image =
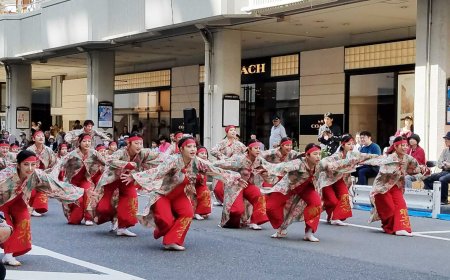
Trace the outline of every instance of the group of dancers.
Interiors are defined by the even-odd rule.
[[[321,148],[313,143],[306,145],[304,152],[293,151],[291,138],[282,138],[277,148],[265,151],[260,150],[261,143],[254,138],[245,145],[236,138],[236,126],[225,127],[225,138],[209,151],[217,160],[209,161],[207,149],[200,146],[194,138],[181,132],[175,134],[175,140],[167,150],[162,153],[143,147],[143,138],[135,132],[128,138],[126,147],[116,150],[115,142],[110,142],[111,149],[102,145],[92,147],[94,136],[110,141],[106,135],[93,129],[94,122],[88,120],[82,129],[68,132],[65,140],[76,148],[67,153],[67,145],[61,145],[58,155],[44,145],[43,131],[36,131],[33,136],[34,144],[17,154],[2,149],[8,143],[0,143],[0,208],[13,231],[9,239],[2,244],[5,254],[2,260],[4,264],[15,266],[22,264],[15,258],[31,250],[30,214],[43,215],[48,209],[48,198],[55,198],[61,201],[68,224],[91,226],[95,224],[111,223],[111,229],[118,236],[136,237],[130,229],[138,223],[154,229],[154,239],[162,238],[164,249],[183,251],[186,236],[193,219],[202,220],[210,216],[212,195],[207,183],[209,177],[213,178],[213,192],[216,199],[223,206],[220,227],[227,228],[249,227],[254,230],[260,230],[262,224],[269,222],[275,230],[272,238],[282,238],[286,236],[289,225],[296,221],[305,221],[304,241],[318,242],[316,235],[322,211],[326,211],[328,224],[345,227],[345,220],[353,216],[348,189],[351,185],[351,174],[360,164],[380,166],[380,171],[375,180],[370,196],[373,207],[370,221],[380,220],[385,233],[412,237],[406,204],[403,195],[405,174],[423,177],[427,169],[406,153],[408,146],[405,139],[397,136],[386,157],[354,151],[355,139],[349,134],[343,135],[337,153],[321,159]],[[148,202],[143,212],[138,214],[138,192],[146,195]]]

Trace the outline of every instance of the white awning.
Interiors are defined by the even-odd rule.
[[[318,5],[329,4],[329,3],[338,2],[338,0],[249,0],[249,6],[242,8],[242,11],[250,13],[259,14],[263,15],[264,14],[271,14],[283,12],[291,10],[306,8],[311,8]]]

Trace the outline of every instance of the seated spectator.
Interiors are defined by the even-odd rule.
[[[426,165],[425,153],[423,149],[419,146],[420,139],[419,135],[415,134],[413,134],[408,138],[408,142],[410,147],[407,153],[416,159],[420,165]],[[408,188],[412,188],[412,182],[416,181],[416,177],[411,175],[406,175],[405,178],[405,187]]]
[[[442,172],[432,174],[423,181],[425,189],[433,189],[433,182],[438,180],[441,184],[441,205],[445,205],[448,204],[448,185],[450,182],[450,131],[444,136],[446,148],[445,147],[440,156],[437,164],[438,168],[442,169]]]
[[[381,149],[378,144],[372,142],[372,134],[368,131],[360,131],[360,141],[362,146],[360,150],[361,153],[374,154],[381,155]],[[379,168],[378,166],[361,165],[363,166],[357,167],[355,174],[358,179],[358,185],[367,185],[368,178],[374,177],[378,174]]]

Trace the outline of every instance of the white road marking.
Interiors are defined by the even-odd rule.
[[[413,232],[413,236],[414,236],[431,239],[441,240],[446,241],[450,241],[450,238],[446,238],[442,237],[432,236],[424,234],[425,233],[446,233],[450,232],[450,231],[437,231],[435,232]],[[349,226],[360,228],[369,229],[380,231],[382,231],[382,229],[377,227],[366,226],[362,225],[346,223],[348,227]],[[320,221],[325,222],[327,222],[328,221],[324,219],[320,219]]]
[[[102,273],[102,274],[75,273],[59,272],[26,271],[12,270],[7,270],[7,275],[6,279],[13,280],[58,280],[62,279],[69,280],[105,280],[109,279],[114,280],[146,280],[141,278],[115,270],[81,260],[58,253],[38,246],[33,245],[32,250],[27,254],[32,255],[37,255],[48,256],[62,261],[80,266]],[[22,267],[26,268],[26,264]]]
[[[450,233],[450,230],[445,230],[443,231],[430,231],[416,232],[414,233],[421,234],[433,234],[446,233]]]

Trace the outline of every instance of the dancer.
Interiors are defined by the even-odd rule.
[[[238,154],[243,154],[246,152],[247,148],[243,143],[238,140],[236,136],[237,135],[236,126],[230,125],[225,128],[226,136],[225,138],[216,144],[216,146],[211,149],[211,154],[219,160],[223,160],[231,157]],[[222,182],[215,180],[213,182],[213,186],[214,194],[217,200],[216,205],[222,205],[224,198],[224,186]]]
[[[62,158],[68,154],[68,148],[67,144],[63,143],[59,145],[58,150],[57,158],[59,159]]]
[[[117,152],[117,143],[115,141],[111,141],[108,145],[108,155],[112,155],[116,150]]]
[[[32,190],[38,188],[40,192],[45,193],[50,197],[56,198],[65,202],[74,202],[82,196],[82,191],[72,185],[58,181],[52,176],[43,171],[38,169],[40,162],[34,153],[25,149],[17,155],[17,166],[10,166],[0,172],[0,211],[4,212],[7,223],[14,229],[10,238],[2,244],[5,254],[2,261],[5,265],[18,266],[22,264],[14,258],[24,254],[31,250],[31,240],[30,217],[27,206]]]
[[[155,161],[160,154],[143,148],[143,140],[141,135],[136,133],[132,133],[128,140],[126,148],[122,148],[111,155],[107,162],[108,163],[98,183],[93,192],[88,209],[97,224],[101,224],[109,221],[113,222],[115,218],[117,215],[118,227],[115,235],[122,236],[136,237],[135,233],[131,232],[128,228],[133,226],[138,222],[136,217],[138,204],[136,186],[122,183],[120,179],[121,174],[128,173],[132,170],[139,171],[143,171],[157,166],[162,161]],[[116,190],[118,190],[119,195],[117,203],[113,205],[112,201]],[[115,230],[114,222],[111,229]]]
[[[94,123],[92,120],[86,120],[83,125],[83,129],[68,131],[66,134],[64,138],[65,142],[66,142],[73,145],[71,146],[75,146],[77,144],[78,136],[82,134],[82,133],[87,134],[89,134],[93,140],[93,143],[95,143],[94,139],[96,138],[94,137],[99,137],[104,140],[108,141],[112,141],[111,140],[106,133],[98,131],[93,129]]]
[[[203,220],[208,217],[211,212],[211,194],[209,189],[207,185],[207,176],[198,172],[197,179],[195,186],[196,190],[196,200],[193,200],[194,207],[195,211],[194,218],[197,220]],[[199,146],[197,149],[197,156],[203,160],[208,162],[208,153],[206,147]]]
[[[16,162],[16,156],[17,154],[10,152],[10,146],[6,140],[0,140],[0,170],[5,168],[9,166],[10,165],[14,165]]]
[[[348,189],[351,185],[351,174],[355,169],[356,165],[360,164],[371,165],[379,165],[380,161],[373,160],[367,161],[379,156],[375,154],[366,154],[353,151],[355,142],[351,134],[346,134],[342,136],[340,146],[337,152],[332,155],[325,158],[320,161],[319,168],[318,184],[322,192],[322,197],[325,210],[327,214],[327,221],[333,225],[343,226],[347,225],[343,221],[352,216],[349,193]]]
[[[83,218],[85,226],[93,226],[93,218],[87,210],[92,190],[94,188],[95,184],[93,177],[106,163],[104,157],[97,151],[91,148],[91,143],[92,139],[90,135],[84,133],[79,136],[78,147],[59,161],[52,171],[55,175],[59,175],[62,170],[64,170],[64,181],[69,182],[83,190],[83,196],[78,201],[78,203],[67,204],[63,202],[63,210],[69,224],[73,224],[77,225],[82,223]]]
[[[408,146],[407,140],[401,136],[397,136],[388,151],[388,158],[392,160],[392,163],[381,165],[379,172],[375,179],[370,196],[372,204],[374,205],[369,222],[381,220],[383,231],[388,234],[394,234],[400,236],[412,236],[412,232],[406,203],[403,195],[405,184],[405,175],[415,175],[420,179],[430,171],[425,166],[421,166],[413,157],[407,154]]]
[[[130,184],[135,182],[145,189],[149,191],[149,202],[140,218],[141,224],[148,227],[155,226],[154,235],[155,240],[163,236],[163,244],[165,249],[170,250],[182,251],[186,249],[183,246],[185,238],[190,226],[194,212],[189,197],[195,200],[195,185],[198,174],[213,176],[230,184],[245,184],[240,178],[239,174],[235,172],[222,170],[213,166],[208,162],[196,157],[197,150],[195,141],[193,137],[184,137],[178,143],[180,153],[170,156],[161,164],[156,168],[147,170],[143,172],[131,174],[124,173],[121,177],[125,183]]]
[[[244,199],[248,201],[253,207],[250,222],[247,227],[256,230],[261,230],[260,225],[268,221],[266,213],[266,204],[265,199],[260,190],[264,181],[268,181],[269,183],[273,183],[277,180],[276,176],[280,176],[286,174],[282,169],[279,173],[277,168],[263,159],[260,155],[260,146],[258,140],[252,139],[248,142],[247,151],[244,155],[234,155],[233,157],[215,162],[214,165],[221,168],[240,172],[242,179],[246,181],[248,185],[244,190],[238,185],[225,185],[224,190],[224,205],[222,214],[221,227],[238,228],[243,224],[247,224],[248,220],[244,214],[246,209]]]
[[[174,140],[169,147],[165,150],[164,154],[169,155],[176,154],[180,153],[179,152],[178,142],[183,138],[183,132],[179,131],[174,134]]]
[[[45,146],[45,138],[44,134],[40,129],[33,134],[33,138],[34,144],[26,149],[34,153],[35,153],[39,161],[37,168],[44,170],[51,168],[57,163],[57,159],[56,155],[51,148]],[[41,192],[36,189],[34,189],[31,195],[29,204],[33,209],[31,215],[35,217],[39,217],[48,211],[48,199],[45,193]]]
[[[319,222],[321,210],[321,200],[315,175],[316,167],[320,160],[321,154],[321,147],[310,142],[305,149],[305,155],[303,158],[287,162],[280,166],[288,173],[277,183],[273,187],[264,189],[262,192],[267,194],[266,199],[267,215],[272,226],[277,231],[270,237],[277,238],[284,238],[287,234],[287,228],[292,222],[305,220],[305,233],[304,240],[318,243],[319,239],[313,235],[317,230]]]

